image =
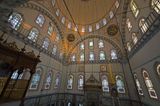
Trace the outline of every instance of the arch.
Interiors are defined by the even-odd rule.
[[[107,42],[111,44],[115,49],[116,50],[118,55],[116,56],[121,57],[122,57],[122,52],[119,46],[112,40],[106,37],[94,34],[92,35],[88,35],[84,37],[76,42],[75,43],[74,45],[73,43],[73,47],[69,50],[67,58],[68,60],[70,56],[71,56],[72,52],[75,48],[76,47],[85,40],[90,39],[97,38],[102,39]]]
[[[53,16],[51,12],[50,12],[44,7],[39,6],[35,4],[31,3],[27,2],[29,3],[26,3],[20,6],[22,8],[29,8],[40,12],[46,16],[51,20],[52,20],[52,21],[56,27],[56,28],[62,39],[63,39],[62,32],[60,29],[61,29],[58,23],[56,22],[58,22],[54,16]],[[33,0],[33,2],[34,2],[34,1]]]
[[[145,70],[147,69],[142,68],[142,73],[144,81],[148,91],[150,97],[156,99],[158,99],[157,95],[151,80],[149,75],[147,71]]]

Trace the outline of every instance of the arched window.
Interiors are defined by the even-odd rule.
[[[72,54],[71,61],[75,62],[73,61],[76,61],[76,58],[75,53],[73,56]]]
[[[55,44],[52,50],[52,54],[56,55],[57,50],[57,46]]]
[[[80,46],[80,50],[84,50],[84,43],[81,43]]]
[[[160,14],[160,0],[151,0],[151,5],[154,10],[159,14]]]
[[[136,74],[134,74],[134,77],[138,91],[139,95],[143,95],[143,90],[142,89],[139,81]]]
[[[69,75],[68,81],[67,84],[67,89],[72,89],[73,87],[73,75]]]
[[[52,6],[54,7],[56,0],[52,0]]]
[[[158,64],[156,68],[157,73],[160,78],[160,64]]]
[[[60,14],[60,10],[58,8],[56,11],[56,16],[59,16]]]
[[[142,71],[144,80],[148,90],[150,97],[156,99],[158,98],[155,90],[153,87],[152,80],[151,82],[150,77],[148,73],[144,68]]]
[[[132,33],[132,40],[134,44],[136,44],[138,40],[136,33]]]
[[[85,27],[82,27],[81,32],[85,33],[83,32],[85,32]]]
[[[68,102],[67,106],[71,106],[72,105],[71,102]]]
[[[118,93],[125,93],[125,88],[124,83],[122,77],[122,76],[117,75],[116,78],[116,84]]]
[[[112,49],[114,50],[111,50],[111,59],[117,59],[118,58],[117,55],[116,50]]]
[[[22,22],[22,16],[19,14],[14,12],[14,13],[11,14],[8,20],[8,21],[13,29],[17,30],[20,26]]]
[[[97,31],[100,27],[99,23],[96,23],[96,29]]]
[[[68,24],[68,28],[71,29],[72,25],[72,23],[70,21]]]
[[[18,70],[17,70],[15,71],[14,71],[11,77],[11,79],[17,79],[18,75]]]
[[[33,74],[30,86],[29,90],[30,89],[34,89],[35,91],[38,87],[40,81],[41,75],[41,69],[39,68],[37,68],[35,73]]]
[[[103,92],[109,92],[109,84],[108,79],[106,75],[104,75],[101,77],[102,83],[102,88]]]
[[[132,27],[132,25],[129,18],[127,18],[126,22],[128,30],[131,31]]]
[[[99,40],[98,45],[99,48],[103,48],[104,47],[104,43],[103,40]]]
[[[127,42],[127,48],[130,53],[131,50],[131,46],[130,42]]]
[[[34,42],[36,42],[37,38],[39,34],[39,33],[38,29],[34,28],[32,28],[28,36],[28,40],[29,39]]]
[[[90,32],[92,32],[92,27],[93,26],[89,25],[88,30]]]
[[[90,39],[89,42],[89,49],[93,49],[94,44],[93,39]]]
[[[103,25],[106,25],[107,23],[107,22],[106,18],[103,18]]]
[[[50,21],[48,29],[48,34],[51,36],[53,33],[54,27],[53,29],[53,25]]]
[[[83,90],[84,82],[84,76],[83,75],[79,75],[78,84],[78,90]]]
[[[46,49],[47,50],[49,46],[49,39],[47,38],[45,38],[43,42],[42,48]]]
[[[65,23],[65,17],[62,17],[61,21],[64,25]]]
[[[81,53],[80,54],[80,61],[84,61],[84,57],[85,57],[83,52]]]
[[[137,17],[139,13],[139,10],[137,5],[134,0],[131,0],[130,5],[130,9],[131,7],[132,13],[133,13],[135,17]]]
[[[89,61],[93,61],[94,59],[94,52],[90,52],[89,55]]]
[[[49,89],[51,85],[52,77],[52,72],[50,70],[47,74],[44,85],[44,89]]]
[[[110,11],[109,13],[110,19],[112,19],[114,15],[113,11]]]
[[[144,33],[148,30],[149,26],[148,25],[144,18],[142,18],[141,20],[140,18],[139,24],[140,30],[141,28],[142,33]]]
[[[60,34],[57,32],[55,41],[58,42],[60,39]]]
[[[79,103],[78,106],[83,106],[83,104],[81,103]]]
[[[41,14],[39,14],[36,20],[36,23],[41,27],[42,27],[45,21],[45,19],[43,15]]]
[[[120,7],[119,6],[119,2],[117,0],[115,3],[116,8]]]
[[[99,56],[100,61],[101,60],[105,60],[106,59],[105,56],[105,52],[104,51],[100,51]]]
[[[58,72],[56,75],[55,84],[54,88],[59,88],[60,84],[61,76]]]

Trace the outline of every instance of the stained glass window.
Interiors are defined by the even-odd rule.
[[[52,34],[54,30],[53,25],[50,21],[48,29],[48,34],[51,35],[52,35]]]
[[[41,69],[39,68],[35,70],[37,71],[33,74],[30,86],[29,90],[30,89],[35,89],[33,90],[37,89],[40,81],[41,75]]]
[[[139,81],[136,74],[134,74],[134,77],[138,91],[139,95],[143,95],[143,90],[142,89]]]
[[[89,28],[88,31],[91,32],[92,32],[92,26],[91,25],[87,28]]]
[[[80,55],[80,61],[84,61],[84,54],[83,51]]]
[[[79,90],[83,90],[84,80],[84,76],[83,75],[79,75],[78,84],[78,88]]]
[[[73,75],[69,75],[68,81],[67,84],[67,89],[72,89],[73,87]]]
[[[22,22],[22,17],[19,13],[15,13],[15,12],[11,14],[8,20],[8,21],[13,29],[17,30],[20,26]]]
[[[49,46],[49,39],[47,38],[45,38],[43,42],[42,48],[46,49],[47,50]]]
[[[61,76],[58,72],[56,75],[55,84],[54,88],[59,88],[60,84]]]
[[[112,49],[114,50],[111,50],[111,59],[117,59],[117,55],[116,50]]]
[[[90,39],[89,42],[89,48],[92,49],[93,49],[94,45],[93,39]]]
[[[80,46],[80,50],[84,50],[84,43],[81,43]]]
[[[104,75],[101,77],[102,83],[102,88],[103,92],[109,92],[109,84],[108,79],[106,75]]]
[[[132,40],[134,44],[136,44],[138,40],[136,33],[132,33]]]
[[[57,46],[55,44],[52,50],[52,54],[56,55],[57,51]]]
[[[156,70],[159,77],[160,75],[160,64],[158,64]]]
[[[37,38],[39,34],[39,33],[38,29],[34,28],[32,28],[28,36],[28,40],[29,39],[34,42],[36,42]]]
[[[133,13],[135,17],[137,17],[139,13],[139,10],[137,5],[134,0],[131,0],[130,7],[132,11],[132,13]]]
[[[18,75],[18,70],[17,70],[15,71],[14,71],[11,77],[11,79],[17,79]]]
[[[144,18],[142,18],[141,20],[140,18],[139,24],[140,30],[141,28],[142,33],[144,33],[148,30],[149,26],[148,25]]]
[[[99,40],[98,44],[99,48],[103,48],[104,46],[104,44],[103,40]]]
[[[117,75],[116,78],[116,84],[118,93],[125,93],[125,88],[124,83],[122,77],[122,76]]]
[[[131,51],[131,46],[130,42],[127,42],[127,47],[128,51]]]
[[[131,31],[132,27],[132,25],[129,18],[127,18],[126,22],[128,30]]]
[[[144,80],[149,93],[150,97],[156,99],[158,98],[155,90],[153,87],[153,86],[152,82],[148,73],[144,68],[143,71],[142,70]]]
[[[94,59],[94,52],[90,52],[89,55],[89,61],[93,61]]]
[[[151,0],[151,5],[154,10],[159,14],[160,14],[160,0]]]
[[[49,89],[51,85],[52,77],[52,72],[50,70],[47,74],[44,85],[44,89]]]
[[[41,27],[42,27],[45,21],[45,19],[43,15],[41,14],[39,14],[36,20],[36,23]]]
[[[72,62],[76,61],[76,57],[75,54],[71,57],[71,61],[74,61]]]
[[[100,51],[99,56],[100,60],[105,60],[106,59],[105,56],[105,52],[104,51]]]

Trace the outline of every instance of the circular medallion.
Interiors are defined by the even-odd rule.
[[[75,36],[72,34],[68,34],[67,39],[69,42],[73,42],[75,40]]]
[[[117,25],[113,24],[111,25],[107,28],[107,31],[108,35],[113,36],[117,34],[118,33],[118,29]]]

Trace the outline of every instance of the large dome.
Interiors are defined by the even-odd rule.
[[[97,22],[106,16],[106,14],[108,14],[110,10],[116,1],[117,0],[66,0],[68,1],[62,0],[58,0],[56,1],[58,6],[58,7],[62,13],[67,19],[72,20],[67,9],[68,8],[76,24],[86,25],[87,24],[91,24]]]

